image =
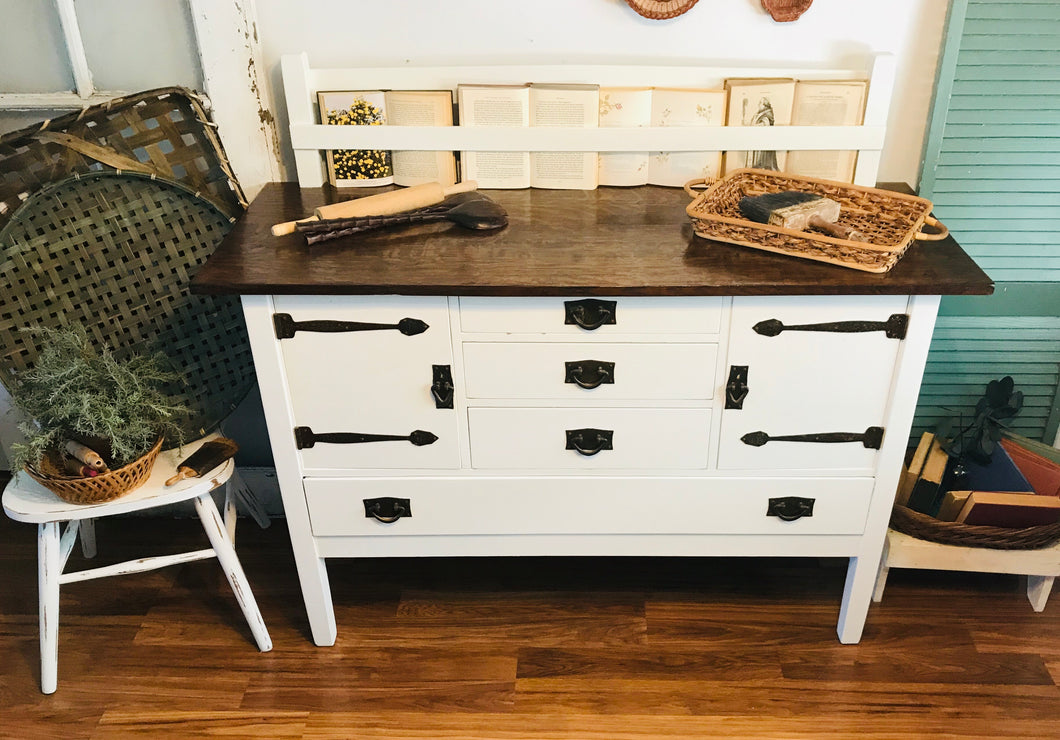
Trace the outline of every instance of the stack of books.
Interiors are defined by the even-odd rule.
[[[896,503],[943,521],[974,525],[1019,528],[1060,523],[1060,451],[1037,442],[1011,435],[996,447],[988,465],[962,460],[961,470],[957,470],[957,461],[950,458],[934,434],[924,433],[899,486]]]

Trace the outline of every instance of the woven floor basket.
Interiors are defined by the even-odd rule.
[[[938,240],[947,237],[948,231],[929,215],[932,205],[928,200],[910,195],[826,180],[793,176],[766,170],[740,169],[729,174],[703,191],[692,190],[697,181],[684,186],[693,200],[686,209],[697,235],[709,239],[842,266],[863,271],[881,273],[891,269],[914,240]],[[841,208],[839,223],[857,229],[865,235],[866,241],[854,241],[832,237],[821,233],[798,231],[745,220],[737,206],[742,197],[785,191],[812,192],[837,201]],[[925,224],[939,230],[935,232],[921,231]]]
[[[94,477],[73,477],[58,474],[58,468],[55,463],[46,459],[42,461],[41,470],[26,469],[30,476],[67,502],[81,505],[101,503],[115,499],[132,491],[147,481],[161,449],[163,441],[160,437],[151,450],[136,460],[122,467]]]
[[[943,544],[1007,550],[1028,550],[1046,548],[1060,541],[1060,523],[1023,528],[1008,528],[973,525],[942,521],[900,505],[894,505],[890,525],[895,530],[920,539]]]

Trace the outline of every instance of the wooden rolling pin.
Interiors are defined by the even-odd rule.
[[[300,220],[277,224],[272,227],[272,235],[277,236],[294,233],[297,223],[316,220],[389,215],[422,208],[440,203],[447,197],[456,193],[475,191],[478,184],[474,181],[465,181],[445,187],[436,182],[422,184],[379,194],[345,201],[317,208],[312,216]]]

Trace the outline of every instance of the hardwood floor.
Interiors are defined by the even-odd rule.
[[[0,520],[0,738],[238,737],[257,738],[525,738],[619,740],[666,738],[1057,738],[1060,732],[1060,595],[1040,614],[1033,613],[1015,576],[893,571],[882,603],[873,606],[861,645],[840,646],[834,634],[845,570],[841,561],[758,559],[527,559],[329,560],[339,630],[335,647],[317,648],[311,640],[283,521],[264,531],[242,520],[236,544],[276,646],[270,654],[259,653],[217,564],[206,560],[152,573],[67,585],[61,595],[58,692],[47,697],[39,692],[35,526]],[[99,563],[162,552],[205,538],[192,519],[125,519],[98,523]],[[75,553],[70,569],[84,563]]]

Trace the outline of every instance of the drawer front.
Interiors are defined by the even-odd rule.
[[[367,468],[458,468],[457,411],[438,407],[431,391],[435,365],[452,366],[452,355],[446,298],[433,297],[324,297],[280,296],[275,299],[276,312],[289,316],[295,327],[294,336],[279,340],[290,389],[290,396],[296,427],[312,430],[301,435],[303,465],[307,470]],[[357,322],[386,325],[399,324],[404,318],[423,322],[428,328],[409,335],[393,328],[358,331],[320,331],[324,326],[302,322]],[[408,436],[415,431],[427,432],[438,438],[428,444],[414,444],[408,440],[353,441],[328,435],[360,435]]]
[[[481,469],[587,470],[598,469],[703,469],[707,466],[710,426],[710,411],[706,409],[577,409],[470,408],[468,412],[472,466]]]
[[[734,299],[726,375],[735,367],[746,367],[746,389],[741,408],[723,410],[718,464],[719,469],[830,469],[850,474],[873,471],[878,450],[865,444],[884,424],[901,340],[873,328],[907,312],[906,296],[840,296],[832,297],[750,297]],[[776,440],[780,437],[821,435],[851,434],[849,442]],[[834,331],[852,328],[848,322],[859,322],[870,331]],[[773,323],[770,331],[763,322]]]
[[[720,330],[723,299],[718,297],[623,297],[587,300],[614,301],[614,306],[595,307],[591,305],[580,310],[569,302],[586,300],[582,298],[538,297],[461,297],[459,301],[460,327],[466,333],[542,333],[581,336],[605,336],[623,334],[669,334],[692,333],[717,334]],[[564,322],[581,320],[591,325],[598,320],[605,322],[595,329],[586,329],[576,323]],[[568,318],[568,311],[572,311],[578,318]]]
[[[525,534],[678,534],[855,535],[864,532],[873,481],[867,478],[739,479],[649,479],[586,477],[501,478],[497,477],[412,479],[377,478],[304,480],[314,536],[516,535]],[[770,497],[797,497],[812,501],[812,514],[790,521],[767,515]],[[365,499],[371,506],[379,498],[407,499],[411,514],[386,524],[366,515]]]
[[[463,347],[466,394],[470,398],[605,400],[660,399],[706,400],[713,398],[717,344],[634,344],[573,342],[569,343],[495,343],[465,342]]]

